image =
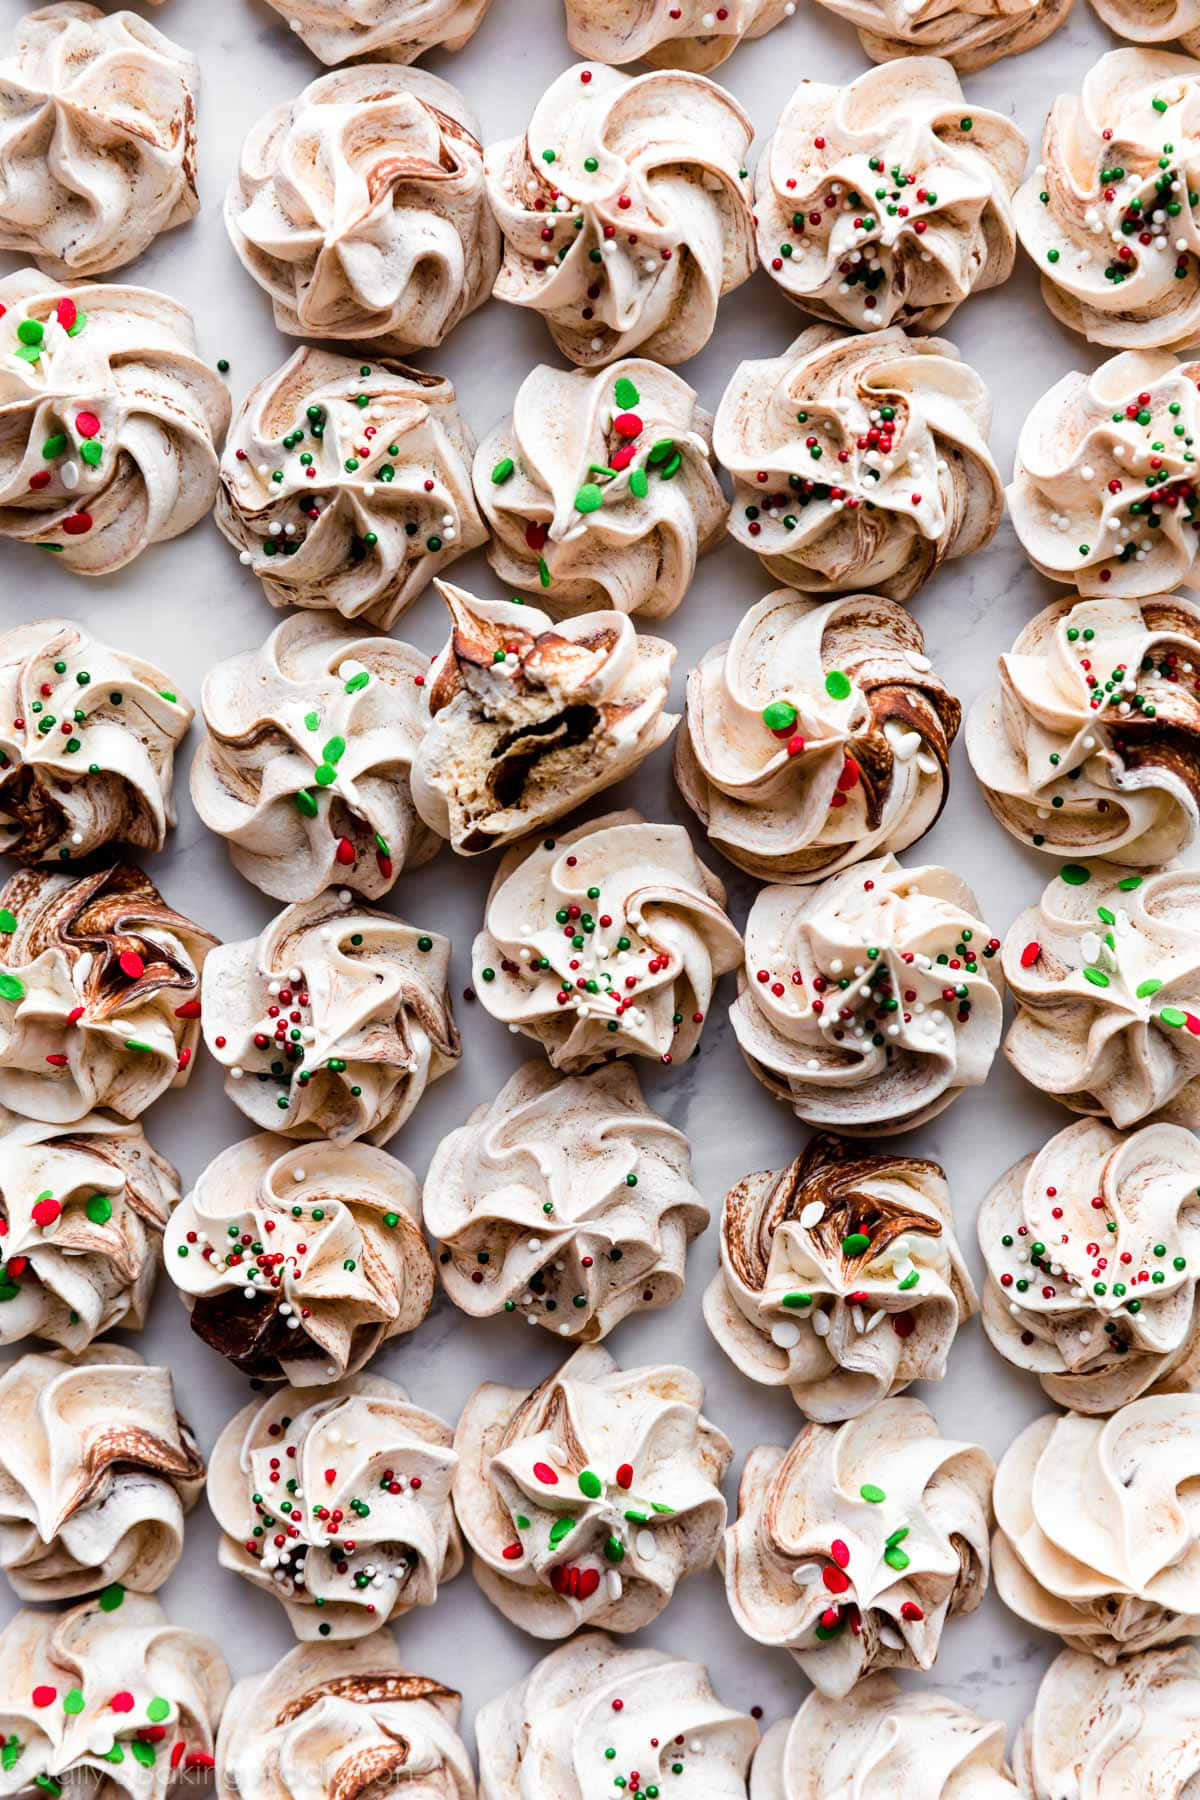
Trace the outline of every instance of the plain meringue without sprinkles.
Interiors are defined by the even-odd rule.
[[[1200,1647],[1190,1643],[1168,1650],[1149,1650],[1109,1667],[1089,1654],[1065,1650],[1052,1663],[1041,1681],[1034,1708],[1015,1740],[1013,1758],[1015,1778],[1026,1800],[1058,1800],[1065,1795],[1086,1795],[1091,1800],[1124,1800],[1133,1793],[1160,1790],[1164,1800],[1185,1800],[1200,1778]]]
[[[744,41],[757,40],[797,13],[797,0],[734,0],[715,8],[710,0],[682,0],[666,7],[655,0],[566,0],[567,39],[578,56],[615,66],[639,60],[658,68],[680,68],[703,74],[723,64]]]
[[[267,0],[313,54],[328,66],[354,59],[407,64],[434,48],[454,52],[464,47],[483,21],[492,0]]]
[[[1094,9],[1110,30],[1118,36],[1139,44],[1155,46],[1177,42],[1191,57],[1200,54],[1200,0],[1155,0],[1149,5],[1146,0],[1091,0]]]
[[[1068,16],[1074,0],[819,0],[824,5],[856,27],[863,50],[876,63],[911,55],[935,55],[948,59],[961,74],[983,68],[1002,57],[1031,49],[1051,35]]]

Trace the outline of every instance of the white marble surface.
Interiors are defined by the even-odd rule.
[[[321,71],[277,15],[257,0],[173,0],[144,12],[200,56],[200,218],[159,240],[126,275],[167,292],[195,310],[205,355],[228,357],[234,403],[294,348],[274,330],[269,303],[236,261],[223,229],[222,202],[244,135],[261,111],[293,94]],[[0,542],[0,623],[62,613],[159,662],[194,701],[211,664],[261,640],[280,619],[210,521],[109,580],[86,583],[37,554]],[[534,1049],[461,999],[491,866],[443,854],[430,868],[400,879],[388,905],[416,923],[451,932],[456,1006],[465,1046],[461,1067],[431,1090],[390,1148],[423,1177],[435,1146]],[[780,1166],[798,1151],[803,1129],[745,1070],[727,1023],[728,979],[694,1062],[669,1069],[639,1065],[648,1099],[692,1138],[698,1184],[716,1214],[726,1189],[747,1170]],[[1065,372],[1100,359],[1050,318],[1024,256],[1006,287],[969,300],[944,332],[982,372],[995,398],[994,453],[1007,480],[1018,430],[1033,401]],[[1052,594],[1028,567],[1006,520],[989,550],[946,568],[914,602],[936,667],[968,705],[1022,625]],[[672,1309],[620,1325],[608,1343],[622,1363],[680,1360],[704,1374],[708,1412],[736,1443],[729,1498],[746,1452],[758,1441],[788,1442],[802,1421],[789,1400],[749,1385],[718,1352],[702,1324],[700,1298],[717,1259],[715,1226],[693,1248],[685,1297]],[[943,1163],[950,1177],[960,1234],[978,1277],[974,1219],[987,1184],[1070,1119],[998,1061],[989,1082],[904,1144]],[[440,1297],[429,1320],[373,1366],[450,1420],[482,1378],[532,1382],[553,1368],[559,1351],[552,1337],[509,1319],[471,1325]],[[558,0],[499,0],[468,49],[427,63],[461,87],[480,117],[486,142],[520,131],[546,84],[571,62]],[[411,1667],[462,1687],[468,1715],[534,1663],[542,1648],[493,1613],[466,1571],[429,1610],[400,1622],[398,1639]],[[750,1644],[734,1625],[713,1572],[685,1583],[644,1641],[707,1659],[724,1700],[776,1717],[798,1706],[807,1686],[789,1657]],[[290,1646],[283,1609],[216,1566],[216,1530],[203,1502],[190,1521],[184,1558],[162,1596],[174,1616],[215,1633],[238,1675],[266,1667]],[[907,860],[944,860],[969,879],[997,936],[1058,866],[1016,846],[991,820],[959,743],[954,749],[952,799],[938,827]],[[848,80],[868,65],[853,31],[809,0],[800,0],[796,17],[759,43],[743,46],[718,74],[756,121],[759,147],[800,79]],[[949,1627],[931,1683],[1014,1726],[1025,1715],[1053,1644],[1022,1627],[991,1592],[974,1617]],[[539,320],[493,301],[458,328],[445,351],[419,360],[454,378],[465,415],[479,436],[507,412],[518,384],[535,361],[555,359]],[[920,1390],[949,1435],[978,1437],[997,1457],[1026,1422],[1046,1409],[1038,1386],[1001,1362],[974,1321],[958,1338],[944,1384]],[[192,809],[182,780],[179,826],[166,852],[145,864],[171,902],[227,939],[255,933],[274,909],[237,876]],[[966,80],[969,99],[1013,115],[1031,140],[1031,166],[1049,102],[1080,79],[1113,40],[1080,0],[1069,20],[1045,45]],[[246,1394],[246,1383],[189,1332],[182,1304],[164,1278],[140,1348],[173,1365],[181,1406],[207,1449]],[[684,371],[712,408],[740,358],[778,353],[805,324],[761,273],[723,304],[713,342]],[[752,555],[730,542],[705,562],[688,598],[662,631],[680,647],[673,696],[681,703],[687,668],[770,586]],[[212,1156],[247,1132],[247,1121],[224,1096],[217,1067],[203,1056],[188,1089],[164,1098],[143,1122],[189,1186]],[[669,750],[662,750],[611,800],[696,826],[672,785]],[[399,623],[396,634],[431,652],[444,638],[441,603],[428,592]],[[480,553],[455,564],[453,579],[495,598],[501,592]],[[755,884],[712,858],[730,884],[731,914],[743,925]],[[0,0],[4,36],[25,9],[21,0]]]

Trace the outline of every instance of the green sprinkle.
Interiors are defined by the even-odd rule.
[[[852,689],[851,681],[845,673],[839,670],[829,672],[826,678],[825,684],[827,695],[836,700],[844,700],[850,696]]]
[[[860,1489],[860,1497],[869,1504],[882,1504],[886,1499],[886,1492],[874,1484],[864,1484]]]
[[[599,486],[593,483],[585,483],[579,488],[575,497],[575,506],[578,511],[584,514],[590,514],[599,510],[603,503],[603,491]]]
[[[855,1232],[843,1238],[841,1245],[842,1253],[848,1256],[856,1256],[862,1254],[870,1248],[871,1240],[867,1233]]]
[[[795,706],[785,701],[774,701],[764,708],[762,715],[764,725],[775,734],[790,731],[798,716]]]
[[[312,818],[318,816],[319,806],[317,799],[306,789],[301,788],[295,795],[295,805],[302,815]]]
[[[94,1195],[86,1202],[85,1213],[88,1220],[94,1224],[101,1225],[105,1224],[111,1219],[113,1210],[111,1202],[106,1195],[98,1193]]]
[[[1158,992],[1163,985],[1163,980],[1156,978],[1149,978],[1139,984],[1136,990],[1136,997],[1147,998]]]
[[[556,1548],[574,1527],[576,1522],[573,1518],[564,1516],[556,1519],[549,1532],[549,1544],[551,1548]]]
[[[1099,969],[1091,967],[1085,967],[1083,971],[1084,977],[1091,983],[1100,988],[1107,988],[1110,984],[1108,975]]]
[[[1060,870],[1060,879],[1070,886],[1082,886],[1090,880],[1090,872],[1084,865],[1072,863],[1064,865]]]
[[[585,1468],[578,1477],[578,1485],[581,1492],[589,1499],[596,1499],[600,1497],[603,1491],[603,1484],[599,1476],[593,1471]]]
[[[1173,1028],[1182,1028],[1186,1022],[1186,1014],[1175,1007],[1165,1007],[1160,1011],[1159,1016],[1163,1023]]]
[[[617,404],[624,410],[629,410],[640,403],[640,394],[634,383],[628,377],[620,377],[615,385],[614,396]]]
[[[801,1291],[794,1291],[783,1296],[781,1303],[785,1308],[794,1309],[804,1309],[812,1306],[812,1294]]]
[[[9,908],[0,908],[0,934],[10,935],[15,932],[18,922],[17,917]]]
[[[16,1002],[22,999],[25,993],[25,987],[20,978],[9,972],[0,972],[0,999],[12,1002]]]

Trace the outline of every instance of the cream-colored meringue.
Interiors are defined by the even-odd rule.
[[[554,1066],[576,1074],[620,1054],[644,1055],[659,1061],[684,1062],[695,1050],[718,978],[739,965],[742,941],[726,913],[724,884],[699,860],[683,827],[648,823],[633,811],[608,814],[552,839],[527,842],[505,853],[492,883],[483,929],[475,939],[472,956],[475,990],[491,1015],[542,1044]],[[576,932],[571,908],[580,908]]]
[[[720,1269],[704,1296],[704,1318],[717,1342],[745,1376],[770,1387],[786,1387],[807,1417],[826,1423],[853,1417],[917,1380],[940,1380],[958,1327],[978,1309],[977,1297],[957,1241],[945,1173],[938,1164],[916,1158],[866,1152],[824,1131],[785,1170],[747,1175],[726,1195],[721,1220]]]
[[[734,480],[730,534],[757,554],[771,578],[821,598],[870,589],[906,602],[943,563],[984,547],[996,532],[1003,510],[1003,487],[987,443],[992,403],[982,380],[946,339],[906,336],[898,327],[852,336],[822,324],[807,328],[780,357],[740,364],[721,400],[714,424],[714,451]]]
[[[1014,1772],[1022,1794],[1033,1800],[1125,1800],[1142,1793],[1156,1800],[1187,1800],[1200,1776],[1200,1648],[1190,1642],[1169,1650],[1146,1651],[1109,1668],[1090,1655],[1071,1650],[1061,1652],[1042,1679],[1034,1708],[1014,1744]]]
[[[871,594],[818,603],[783,587],[747,610],[730,641],[715,646],[688,675],[686,726],[675,741],[676,782],[717,848],[738,866],[766,881],[813,882],[881,852],[906,850],[934,825],[948,796],[950,747],[959,729],[962,709],[930,665],[921,628],[903,607]]]
[[[622,1648],[601,1632],[589,1632],[548,1653],[522,1681],[481,1709],[476,1722],[482,1800],[581,1800],[612,1787],[618,1776],[627,1791],[672,1793],[677,1785],[702,1800],[745,1800],[748,1767],[759,1738],[754,1720],[725,1706],[714,1693],[706,1666],[659,1650]]]
[[[934,865],[904,868],[891,855],[869,860],[810,889],[774,885],[760,891],[747,921],[744,969],[730,1019],[751,1071],[805,1122],[857,1136],[908,1130],[935,1117],[967,1088],[984,1083],[999,1045],[1002,1028],[1002,974],[994,956],[1000,945],[980,919],[974,894],[955,873]]]
[[[567,37],[572,49],[581,57],[615,66],[639,60],[657,68],[681,68],[704,74],[723,64],[743,42],[759,39],[797,12],[796,0],[732,0],[717,9],[709,0],[682,0],[668,7],[655,0],[566,0]]]
[[[223,1430],[213,1450],[207,1488],[209,1504],[224,1535],[219,1548],[219,1562],[281,1601],[298,1638],[360,1638],[416,1606],[433,1605],[441,1583],[452,1579],[462,1568],[463,1551],[449,1496],[457,1462],[451,1428],[411,1401],[403,1389],[382,1378],[357,1373],[316,1389],[285,1387],[244,1407]],[[298,1485],[285,1546],[276,1547],[274,1530],[290,1497],[288,1469]]]
[[[426,1220],[430,1234],[442,1244],[441,1277],[454,1303],[474,1318],[512,1311],[566,1338],[595,1342],[631,1313],[669,1305],[682,1295],[688,1246],[708,1225],[710,1213],[694,1184],[688,1140],[646,1106],[633,1066],[622,1060],[585,1076],[559,1077],[542,1061],[528,1063],[436,1150],[426,1180]]]
[[[436,574],[485,541],[488,534],[472,494],[470,470],[474,441],[460,414],[451,382],[386,358],[369,363],[305,346],[248,394],[231,429],[216,506],[216,524],[260,580],[272,606],[336,610],[346,618],[389,629]]]
[[[754,127],[734,97],[701,75],[673,70],[630,77],[603,66],[577,65],[557,77],[536,107],[526,134],[489,147],[485,156],[489,198],[503,235],[504,257],[494,291],[498,298],[542,313],[556,346],[567,359],[586,368],[598,367],[637,351],[662,363],[677,364],[700,352],[712,335],[719,299],[748,279],[755,266],[748,158]]]
[[[999,58],[1035,47],[1059,28],[1069,13],[1074,0],[819,0],[856,27],[863,50],[875,63],[910,55],[937,55],[948,59],[961,74],[988,66]]]
[[[1111,1666],[1126,1655],[1200,1633],[1200,1516],[1195,1499],[1200,1473],[1200,1393],[1140,1397],[1107,1419],[1086,1418],[1076,1413],[1047,1415],[1025,1429],[1002,1458],[995,1477],[994,1502],[997,1527],[992,1547],[995,1586],[1002,1600],[1020,1617]]]
[[[430,672],[427,692],[430,723],[412,762],[412,793],[419,815],[460,854],[469,855],[506,845],[547,826],[633,771],[669,738],[679,716],[664,711],[677,649],[664,639],[639,635],[622,611],[589,612],[556,626],[548,615],[518,602],[484,602],[461,589],[438,583],[451,617],[451,638]]]
[[[432,48],[455,52],[464,47],[483,21],[492,0],[267,0],[314,55],[327,65],[369,59],[408,64]]]
[[[453,1485],[456,1515],[474,1555],[474,1576],[487,1597],[507,1618],[537,1638],[564,1638],[584,1624],[626,1633],[646,1625],[666,1607],[678,1581],[714,1562],[727,1510],[719,1488],[732,1456],[732,1444],[700,1413],[704,1388],[691,1370],[664,1364],[622,1371],[601,1345],[584,1345],[532,1392],[485,1382],[467,1401],[454,1441],[459,1461]]]
[[[97,1343],[72,1356],[68,1351],[29,1352],[0,1370],[0,1412],[6,1427],[0,1446],[0,1564],[20,1599],[41,1601],[74,1597],[117,1583],[147,1594],[161,1586],[177,1564],[183,1545],[184,1517],[200,1497],[206,1468],[191,1430],[177,1412],[170,1369],[146,1365],[132,1349]]]
[[[1190,56],[1200,55],[1200,7],[1195,0],[1092,0],[1092,5],[1103,21],[1115,34],[1143,45],[1158,45],[1177,41]]]
[[[1200,709],[1192,667],[1200,664],[1200,606],[1178,595],[1151,594],[1144,598],[1064,599],[1054,602],[1021,630],[1011,652],[999,658],[999,684],[978,696],[966,720],[966,751],[993,815],[1014,837],[1049,853],[1111,858],[1140,869],[1161,865],[1188,848],[1200,827],[1200,785],[1193,750]]]
[[[926,1406],[913,1398],[885,1399],[862,1416],[837,1426],[808,1424],[788,1449],[764,1444],[751,1451],[741,1476],[738,1517],[725,1534],[722,1561],[730,1607],[740,1628],[759,1643],[786,1648],[821,1694],[841,1699],[866,1675],[889,1668],[931,1669],[947,1622],[979,1607],[988,1582],[991,1459],[980,1446],[944,1439]]]
[[[199,209],[196,169],[196,98],[201,73],[196,58],[132,11],[105,13],[83,0],[60,0],[24,15],[10,49],[0,58],[0,248],[31,258],[57,280],[75,280],[109,272],[139,256],[160,233],[190,220]]]
[[[267,1132],[224,1150],[208,1165],[173,1217],[163,1246],[167,1269],[189,1308],[192,1330],[252,1379],[283,1379],[299,1389],[360,1371],[385,1342],[416,1329],[431,1308],[435,1284],[434,1265],[422,1232],[419,1185],[407,1167],[382,1150],[361,1142],[342,1147],[316,1142],[299,1146]]]
[[[439,849],[441,839],[423,823],[414,805],[409,772],[428,722],[423,688],[429,660],[410,645],[349,629],[324,614],[289,615],[261,646],[217,665],[206,675],[200,705],[207,733],[192,763],[190,792],[204,825],[228,840],[232,862],[239,873],[269,895],[285,901],[312,901],[331,882],[347,882],[370,900],[387,894],[399,873],[426,863]]]
[[[217,447],[230,420],[230,401],[223,382],[198,356],[193,315],[176,301],[146,288],[78,283],[65,290],[31,268],[0,277],[0,538],[47,547],[73,572],[92,576],[109,575],[134,560],[149,544],[176,537],[194,526],[211,509],[218,481]]]
[[[447,992],[450,941],[357,903],[347,889],[330,889],[313,900],[285,908],[257,938],[218,947],[208,962],[204,987],[204,1033],[210,1051],[226,1070],[226,1094],[259,1126],[292,1138],[385,1143],[409,1117],[427,1086],[455,1066],[462,1051]]]
[[[57,873],[41,867],[17,872],[0,890],[0,1105],[27,1117],[61,1125],[80,1121],[95,1107],[107,1108],[125,1119],[136,1119],[163,1091],[186,1084],[199,1040],[200,969],[216,939],[170,907],[144,873],[131,863],[117,863],[84,875]]]

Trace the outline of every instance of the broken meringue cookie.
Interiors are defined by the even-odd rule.
[[[492,0],[267,0],[305,45],[323,64],[334,65],[353,60],[408,64],[433,48],[453,52],[463,48],[483,21]]]
[[[856,27],[863,50],[877,64],[899,57],[937,55],[946,59],[962,74],[986,67],[1001,58],[1033,48],[1054,33],[1068,16],[1074,0],[820,0],[821,4]]]
[[[1012,1754],[1016,1780],[1026,1800],[1055,1800],[1067,1793],[1087,1794],[1097,1800],[1126,1800],[1162,1775],[1166,1800],[1184,1800],[1200,1772],[1200,1647],[1188,1642],[1169,1650],[1147,1650],[1109,1667],[1088,1653],[1064,1650],[1044,1673],[1033,1710],[1018,1733]]]
[[[655,68],[680,68],[704,75],[724,63],[743,42],[760,39],[796,12],[796,0],[733,0],[717,8],[708,0],[682,0],[665,8],[652,0],[566,0],[567,37],[572,49],[582,58],[615,66],[640,60]]]

